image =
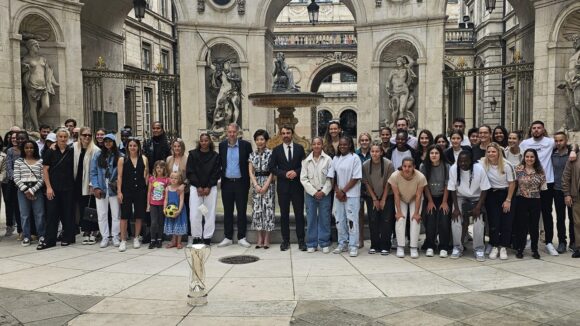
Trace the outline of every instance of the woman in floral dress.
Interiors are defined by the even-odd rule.
[[[256,249],[262,248],[268,249],[270,245],[270,232],[275,228],[275,203],[274,205],[275,190],[273,178],[273,174],[268,170],[268,165],[272,152],[266,146],[269,136],[266,130],[258,129],[254,135],[254,140],[256,144],[257,150],[251,153],[249,159],[249,173],[252,184],[253,211],[252,216],[252,228],[258,231],[258,236]]]

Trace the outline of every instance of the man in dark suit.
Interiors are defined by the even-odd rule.
[[[304,227],[305,223],[304,214],[304,189],[300,181],[301,164],[305,157],[305,152],[303,147],[299,144],[292,142],[294,130],[289,126],[285,126],[281,128],[281,132],[283,143],[274,148],[269,164],[269,170],[277,176],[277,190],[281,216],[281,229],[283,241],[280,247],[281,251],[285,251],[289,249],[290,232],[289,227],[289,220],[290,202],[292,204],[296,222],[296,233],[298,238],[299,248],[302,252],[307,250],[304,239],[305,235]]]
[[[225,239],[217,246],[220,247],[230,246],[233,242],[233,213],[235,204],[237,214],[237,232],[238,244],[247,248],[252,245],[246,240],[247,218],[246,213],[250,181],[248,167],[248,162],[249,156],[252,152],[252,147],[250,143],[242,139],[238,139],[239,126],[234,123],[227,126],[227,139],[219,144],[219,153],[223,166],[222,170],[221,183],[222,201],[224,209],[224,227]]]

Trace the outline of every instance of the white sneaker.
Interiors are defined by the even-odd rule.
[[[489,256],[489,255],[491,252],[493,248],[493,246],[492,245],[488,243],[487,245],[486,243],[485,250],[485,254]]]
[[[434,250],[430,248],[428,248],[426,252],[426,256],[429,257],[433,257],[434,255]]]
[[[489,254],[489,259],[493,260],[497,259],[498,255],[498,249],[497,247],[493,247],[490,253]]]
[[[251,244],[245,239],[247,238],[243,238],[239,240],[238,239],[238,244],[243,247],[248,248],[252,247],[251,246]]]
[[[193,242],[193,238],[192,236],[188,236],[187,248],[192,248]]]
[[[229,246],[233,244],[233,241],[231,239],[225,238],[216,246],[221,247],[225,247]]]
[[[314,247],[310,247],[308,248],[307,249],[307,253],[314,253],[315,252],[315,248]]]
[[[339,244],[333,251],[334,254],[339,254],[348,250],[347,249],[345,246]]]
[[[115,236],[115,237],[112,238],[113,246],[115,247],[119,247],[121,242],[119,238]]]
[[[410,251],[410,257],[414,259],[420,258],[419,257],[418,249],[416,248],[411,248]]]
[[[508,256],[507,251],[505,247],[501,247],[500,250],[500,260],[507,260],[508,258]]]
[[[324,254],[328,254],[330,252],[330,248],[328,247],[324,247],[323,246],[322,251]]]
[[[440,258],[447,258],[448,256],[448,252],[445,250],[440,250],[440,255],[439,253]]]
[[[485,255],[484,251],[476,251],[475,254],[476,260],[479,262],[484,262],[485,260]]]
[[[135,237],[133,241],[133,248],[135,249],[139,249],[141,247],[141,243],[139,237]]]
[[[554,247],[552,243],[547,243],[545,247],[547,253],[548,253],[552,256],[559,256],[559,254],[555,248]]]
[[[91,235],[89,236],[88,245],[93,245],[96,243],[96,239],[95,236]]]
[[[352,257],[357,257],[358,255],[358,250],[355,246],[354,248],[350,249],[349,256]]]
[[[453,248],[452,254],[451,254],[450,258],[453,259],[457,259],[461,257],[463,253],[459,248]]]
[[[397,251],[396,256],[399,258],[404,258],[405,256],[404,248],[402,247],[397,247]]]
[[[100,243],[100,248],[104,248],[108,247],[109,243],[109,239],[107,238],[103,238]]]
[[[121,241],[119,247],[119,251],[121,252],[125,252],[126,250],[126,241]]]

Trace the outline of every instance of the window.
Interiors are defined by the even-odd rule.
[[[357,82],[357,76],[351,73],[347,72],[341,72],[340,75],[340,79],[342,83],[347,83],[345,82],[352,83]]]
[[[150,130],[151,118],[151,107],[153,95],[152,90],[151,88],[144,88],[143,110],[143,127],[145,131],[149,131]]]
[[[332,81],[332,74],[331,74],[327,76],[322,80],[322,83],[331,83]]]
[[[168,15],[167,0],[159,0],[159,3],[160,13],[163,17],[167,17]]]
[[[151,64],[152,60],[151,55],[151,44],[143,42],[142,47],[142,69],[149,71],[151,71]]]
[[[161,61],[163,72],[163,73],[168,74],[170,69],[169,51],[165,50],[162,50],[161,53]]]

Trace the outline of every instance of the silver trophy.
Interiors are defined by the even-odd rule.
[[[185,251],[186,259],[190,267],[189,278],[188,282],[189,286],[188,303],[191,306],[207,305],[207,294],[205,280],[205,264],[210,255],[211,251],[210,247],[204,244],[195,244],[190,248],[186,248]]]

